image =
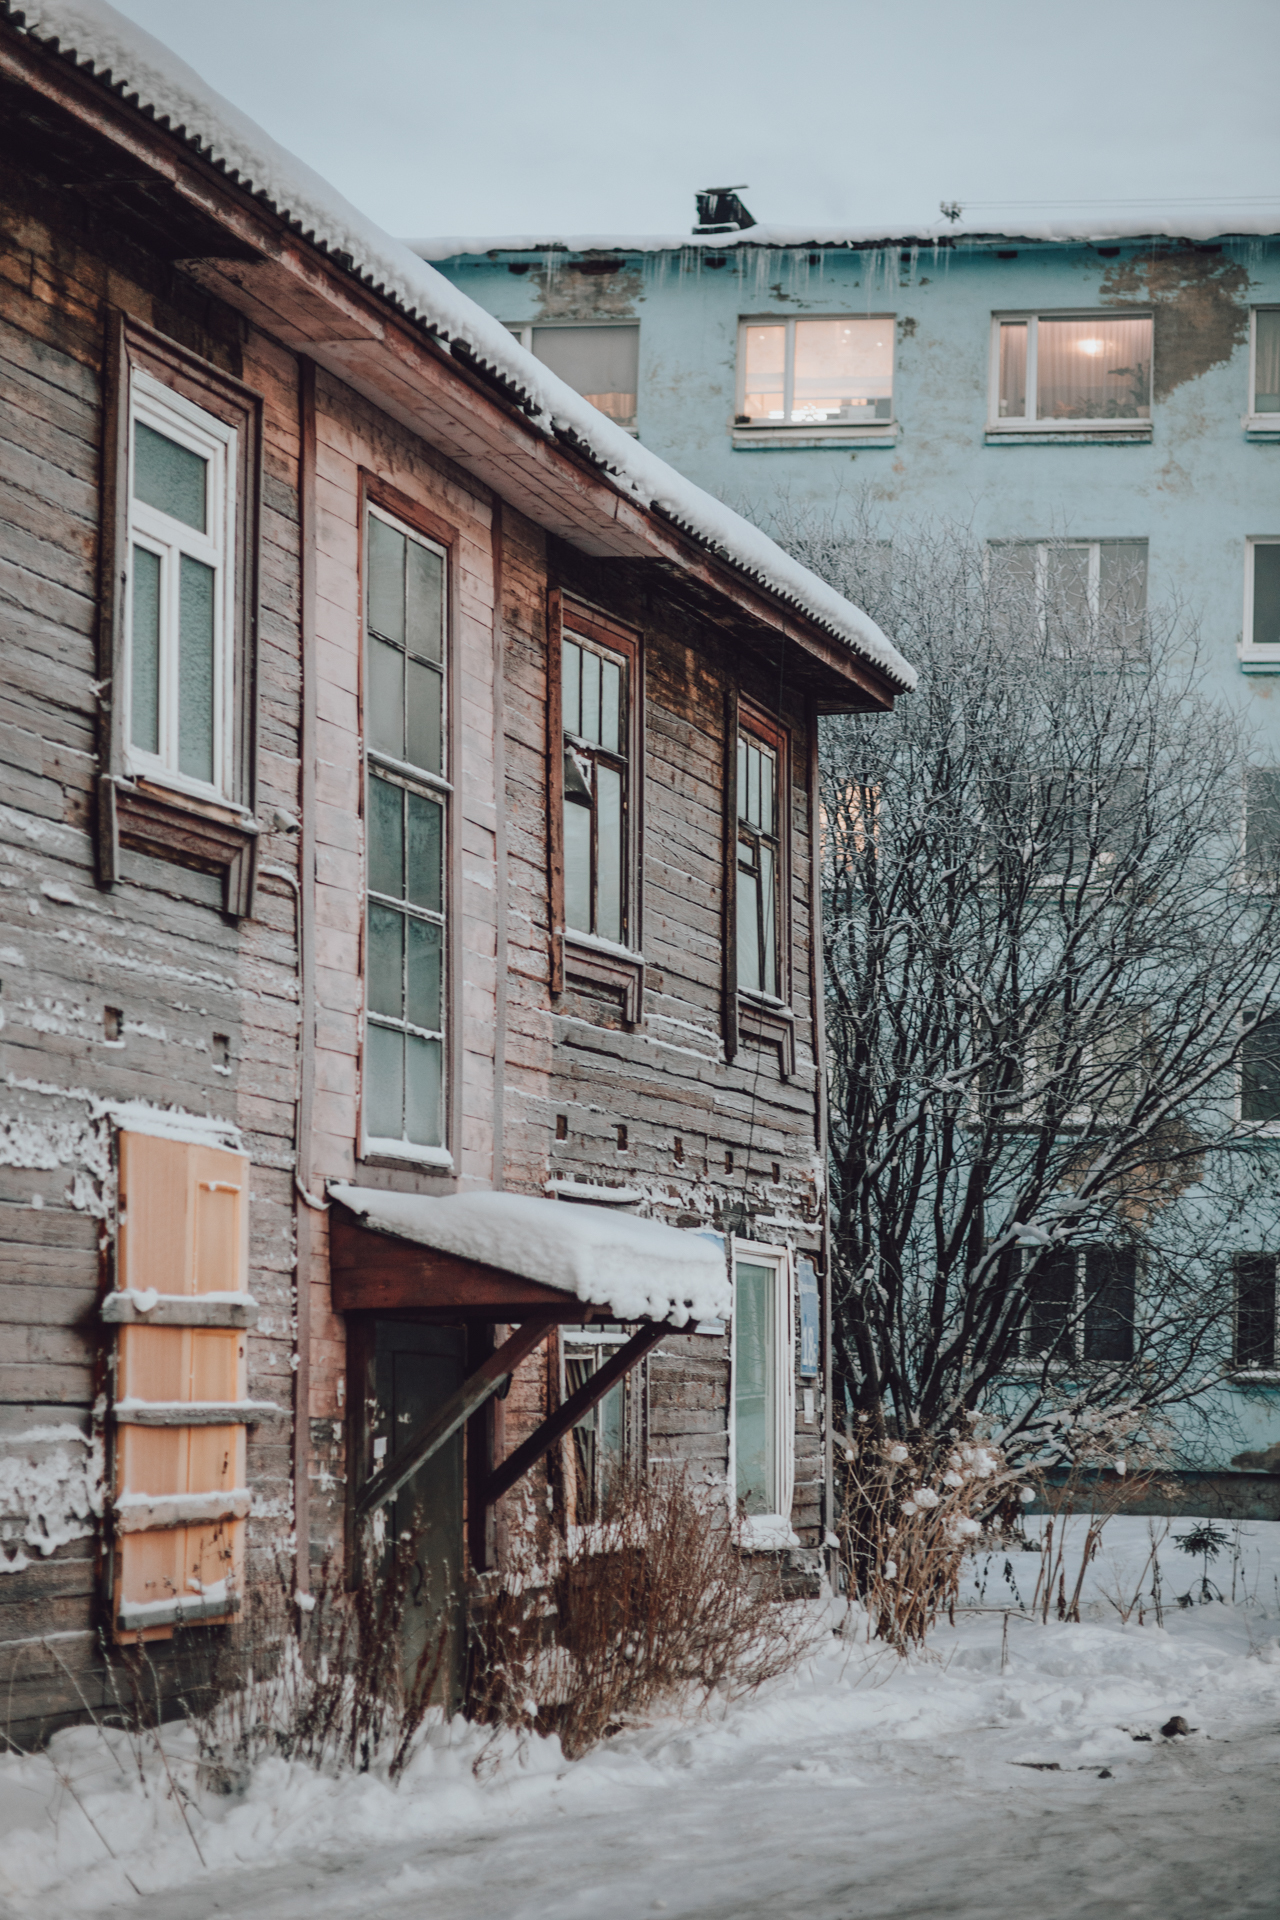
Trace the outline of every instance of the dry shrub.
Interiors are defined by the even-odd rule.
[[[747,1693],[794,1666],[814,1646],[819,1630],[809,1614],[785,1598],[778,1564],[762,1565],[740,1550],[737,1526],[679,1471],[624,1477],[605,1500],[598,1522],[562,1537],[526,1497],[522,1518],[510,1528],[509,1568],[482,1580],[474,1612],[470,1714],[495,1728],[558,1733],[567,1756],[575,1756],[634,1719],[662,1706],[701,1712],[714,1693],[732,1697]]]
[[[842,1470],[843,1498],[839,1529],[849,1591],[866,1606],[871,1634],[904,1653],[921,1646],[940,1614],[955,1610],[964,1557],[986,1533],[1010,1532],[1022,1505],[1035,1496],[1025,1474],[1012,1473],[996,1445],[973,1438],[917,1455],[906,1443],[867,1435],[846,1437]]]
[[[269,1754],[295,1758],[315,1768],[367,1770],[378,1760],[394,1780],[409,1759],[413,1740],[438,1692],[447,1654],[448,1623],[428,1640],[413,1672],[403,1671],[401,1630],[416,1562],[415,1541],[406,1533],[354,1591],[346,1592],[339,1567],[327,1561],[311,1595],[301,1598],[294,1591],[291,1564],[281,1561],[269,1578],[249,1583],[246,1609],[216,1642],[193,1633],[182,1636],[182,1708],[197,1737],[208,1783],[228,1792],[242,1787],[255,1763]]]

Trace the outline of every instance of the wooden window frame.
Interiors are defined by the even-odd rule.
[[[263,396],[118,309],[109,309],[104,374],[104,412],[98,640],[99,708],[99,768],[96,829],[97,881],[106,890],[119,880],[121,846],[222,877],[224,910],[232,919],[252,914],[256,866],[258,624]],[[131,505],[129,491],[134,374],[141,374],[235,432],[234,506],[229,533],[230,684],[225,697],[226,742],[222,793],[215,797],[187,790],[176,777],[130,770],[127,680]]]
[[[1005,310],[992,313],[990,330],[987,434],[989,438],[1032,436],[1049,438],[1079,436],[1101,440],[1113,435],[1150,439],[1154,426],[1154,310],[1070,308],[1066,309]],[[1038,388],[1038,328],[1040,321],[1108,321],[1116,319],[1146,319],[1153,328],[1147,414],[1118,419],[1099,417],[1072,419],[1045,419],[1036,412]],[[1001,328],[1014,323],[1027,325],[1026,412],[1022,417],[1002,417],[999,412]]]
[[[460,1014],[458,984],[462,977],[461,924],[461,835],[458,829],[456,784],[450,776],[460,763],[459,618],[459,528],[367,469],[360,469],[358,538],[360,771],[362,818],[367,819],[368,787],[371,760],[365,711],[368,648],[367,603],[367,523],[371,506],[444,551],[445,590],[442,755],[445,773],[438,776],[376,754],[400,780],[418,784],[444,803],[444,843],[442,863],[443,967],[442,1148],[390,1150],[366,1132],[364,1091],[367,1015],[362,1003],[360,1041],[361,1092],[357,1120],[356,1158],[358,1165],[404,1169],[426,1175],[452,1176],[456,1171],[455,1145],[462,1106],[462,1050],[458,1029]],[[363,987],[367,971],[367,835],[361,878],[360,980]]]
[[[551,929],[550,991],[559,996],[572,983],[618,996],[626,1025],[636,1027],[643,1021],[644,963],[642,946],[644,761],[644,639],[640,630],[624,625],[582,601],[554,589],[549,594],[547,665],[547,765],[549,882]],[[562,647],[566,632],[576,633],[627,660],[626,743],[627,774],[623,800],[623,904],[626,940],[620,945],[565,926]]]
[[[790,904],[792,896],[793,826],[792,812],[793,792],[792,741],[790,727],[735,692],[726,702],[724,901],[725,1046],[727,1059],[734,1060],[743,1036],[778,1050],[782,1078],[790,1078],[795,1072],[795,1027]],[[776,816],[777,832],[776,916],[778,995],[741,987],[738,980],[737,882],[738,850],[737,751],[739,734],[753,735],[774,752],[777,768]]]

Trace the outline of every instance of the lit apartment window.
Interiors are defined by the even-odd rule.
[[[1119,425],[1149,422],[1151,415],[1152,317],[1092,314],[1068,317],[1029,315],[997,317],[994,328],[991,426],[999,428],[1108,429]]]
[[[748,1517],[789,1517],[794,1477],[794,1373],[790,1267],[784,1252],[740,1245],[735,1254],[732,1338],[734,1487],[737,1508]]]
[[[629,431],[635,431],[637,411],[639,326],[623,324],[597,324],[549,326],[509,324],[511,333],[556,375],[616,423]]]
[[[1027,1359],[1065,1363],[1123,1363],[1133,1358],[1136,1305],[1136,1256],[1133,1250],[1096,1245],[1064,1248],[1040,1257],[1028,1284],[1027,1304],[1023,1324],[1023,1353]]]
[[[1233,1363],[1239,1369],[1271,1371],[1280,1366],[1280,1353],[1277,1349],[1277,1261],[1274,1254],[1256,1253],[1238,1253],[1234,1258],[1234,1298]]]
[[[1250,376],[1249,416],[1262,416],[1265,425],[1280,427],[1280,381],[1280,308],[1256,308],[1252,315],[1252,344]]]
[[[1055,539],[991,543],[992,563],[1015,589],[1021,586],[1048,636],[1077,641],[1093,634],[1110,650],[1126,653],[1139,649],[1143,638],[1147,600],[1148,542],[1144,539]]]
[[[737,420],[738,426],[829,428],[882,425],[891,422],[895,319],[890,316],[742,321],[740,330]]]
[[[753,733],[741,732],[737,743],[737,977],[739,988],[779,997],[779,789],[777,748]]]
[[[1280,535],[1252,537],[1245,542],[1245,597],[1241,660],[1246,670],[1280,666]]]
[[[130,382],[130,451],[128,492],[127,769],[202,795],[223,796],[229,788],[229,727],[233,674],[237,436],[234,428],[136,368]]]
[[[565,630],[561,648],[561,689],[564,738],[563,765],[564,921],[566,928],[618,944],[627,942],[628,659],[576,633]]]
[[[444,1156],[445,860],[448,797],[445,739],[445,554],[441,548],[375,507],[369,507],[366,539],[366,682],[367,814],[366,1040],[363,1099],[364,1151],[430,1161]]]

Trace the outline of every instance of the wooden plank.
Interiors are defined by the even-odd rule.
[[[354,1221],[337,1202],[330,1217],[333,1305],[338,1312],[418,1310],[467,1314],[476,1319],[503,1322],[537,1310],[567,1323],[582,1323],[594,1311],[573,1294],[496,1269],[430,1249]]]

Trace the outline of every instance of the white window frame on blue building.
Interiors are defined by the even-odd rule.
[[[1280,534],[1247,536],[1245,544],[1244,595],[1243,622],[1238,652],[1242,672],[1249,673],[1280,671],[1280,638],[1273,642],[1259,641],[1255,632],[1257,556],[1259,549],[1280,550]],[[1280,565],[1280,554],[1272,554],[1272,565]]]
[[[1146,413],[1114,418],[1095,416],[1072,418],[1041,417],[1038,412],[1039,329],[1041,322],[1087,322],[1101,324],[1144,319],[1154,330],[1152,310],[1040,309],[996,311],[992,314],[989,353],[989,400],[986,433],[988,441],[1007,438],[1056,439],[1067,438],[1104,439],[1117,436],[1130,440],[1148,441],[1152,436],[1152,398],[1154,387],[1154,352],[1149,364]],[[1003,329],[1026,326],[1026,348],[1024,412],[1021,416],[1001,416],[1001,352]]]
[[[1251,307],[1250,314],[1248,384],[1247,408],[1242,423],[1250,439],[1280,440],[1280,406],[1271,406],[1260,412],[1258,406],[1258,379],[1260,347],[1265,344],[1274,352],[1280,344],[1274,338],[1280,331],[1280,305]],[[1269,390],[1264,397],[1270,401],[1280,400],[1280,394]],[[1260,337],[1264,333],[1273,337],[1264,342]]]
[[[801,316],[781,316],[776,313],[746,315],[739,318],[732,446],[739,450],[777,446],[795,449],[822,446],[894,446],[898,439],[895,405],[896,389],[896,315],[891,313],[856,314],[812,312]],[[816,421],[788,418],[751,422],[746,418],[747,342],[751,329],[766,326],[784,329],[783,414],[794,413],[795,328],[814,322],[827,324],[845,321],[887,328],[890,342],[890,386],[887,416],[870,420]]]

